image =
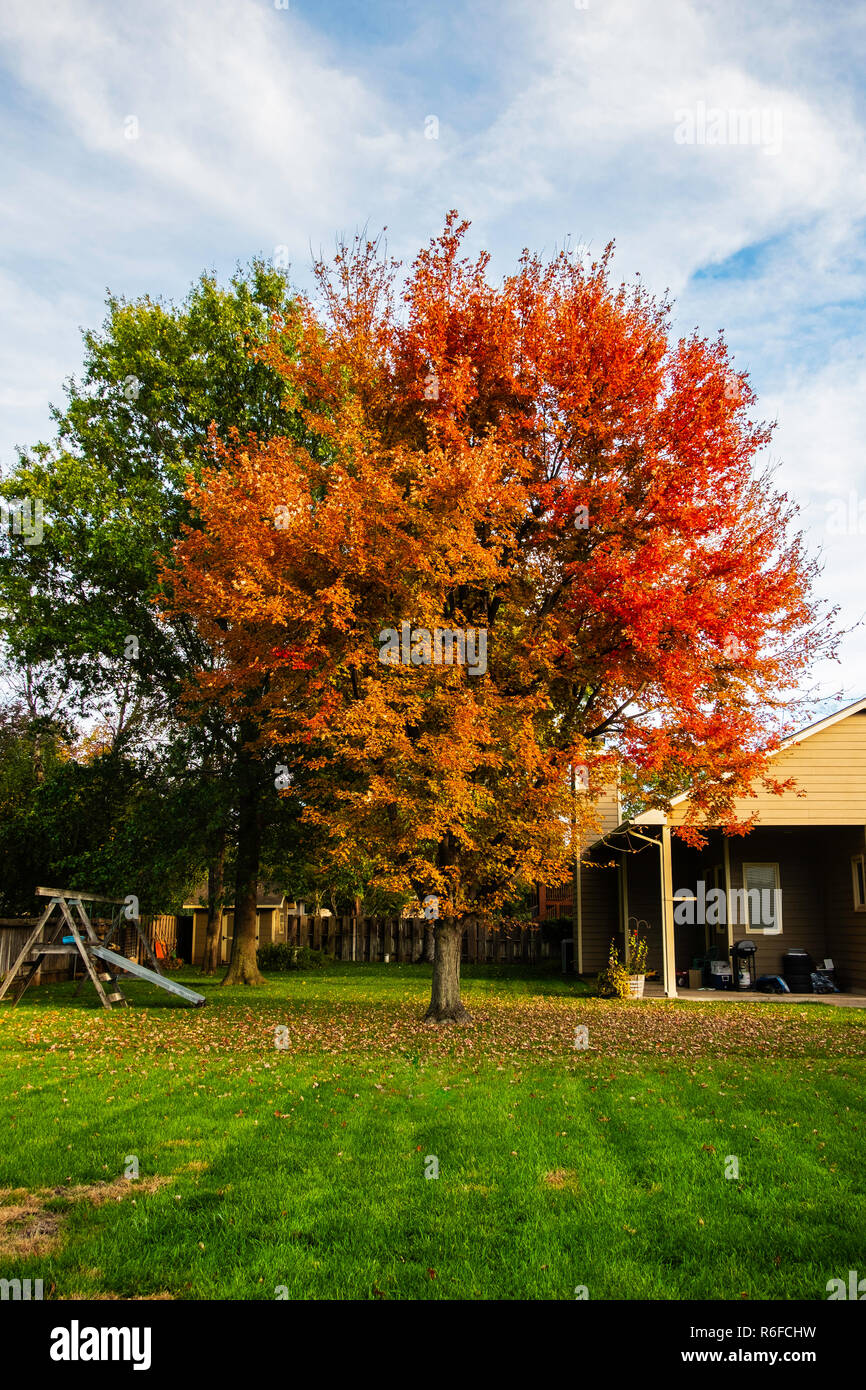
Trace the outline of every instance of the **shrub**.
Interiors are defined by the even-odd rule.
[[[599,972],[597,984],[599,997],[615,997],[626,998],[630,997],[630,972],[620,960],[617,946],[615,941],[611,939],[608,963],[607,967]]]
[[[273,942],[257,948],[257,962],[259,969],[265,972],[283,972],[319,968],[324,965],[326,957],[322,950],[313,950],[308,947],[299,947],[283,942]]]
[[[326,954],[322,949],[315,950],[308,947],[298,948],[293,968],[300,970],[311,968],[320,968],[325,965],[327,958]]]

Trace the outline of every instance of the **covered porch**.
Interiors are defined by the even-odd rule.
[[[581,868],[583,921],[578,923],[581,966],[586,974],[603,967],[611,935],[624,952],[628,932],[637,928],[648,940],[650,978],[645,988],[649,996],[731,999],[838,1000],[840,995],[788,994],[773,996],[749,990],[678,987],[677,980],[709,955],[730,963],[730,947],[743,939],[754,945],[754,976],[783,975],[785,954],[793,948],[808,952],[818,968],[831,959],[835,981],[847,1001],[866,994],[866,844],[863,826],[758,826],[747,835],[728,838],[719,828],[706,830],[707,845],[697,851],[674,835],[659,813],[619,825],[598,842]],[[605,900],[607,932],[592,933],[593,904]]]

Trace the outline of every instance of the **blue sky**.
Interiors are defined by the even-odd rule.
[[[861,578],[866,550],[866,361],[864,357],[866,166],[864,162],[866,7],[853,3],[740,3],[736,0],[525,0],[521,3],[398,3],[394,0],[288,0],[145,0],[121,5],[92,0],[4,0],[0,20],[3,122],[0,237],[0,467],[9,468],[15,447],[49,435],[47,406],[80,362],[79,328],[102,322],[104,292],[180,296],[204,267],[227,275],[237,262],[287,246],[296,283],[309,284],[310,249],[329,251],[337,234],[387,225],[390,250],[406,259],[437,230],[451,206],[472,220],[472,245],[492,251],[494,273],[504,273],[524,245],[549,251],[569,237],[598,251],[613,238],[617,273],[676,296],[675,327],[725,332],[739,367],[748,369],[766,417],[779,421],[770,456],[780,464],[779,485],[799,501],[812,546],[824,555],[821,592],[841,606],[844,625],[855,624],[866,609]],[[843,641],[841,664],[818,671],[824,693],[866,694],[866,633],[856,630]]]

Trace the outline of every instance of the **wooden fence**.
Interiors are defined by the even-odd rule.
[[[425,929],[430,925],[420,918],[390,917],[378,918],[356,917],[302,917],[288,915],[285,936],[288,944],[320,950],[340,961],[399,963],[419,962],[423,958]],[[468,927],[463,934],[461,960],[465,963],[480,964],[540,963],[549,959],[559,961],[561,931],[551,930],[554,924],[534,924],[525,929],[481,926]]]
[[[287,917],[285,940],[290,944],[322,951],[340,961],[395,963],[419,962],[423,959],[425,930],[431,925],[419,918],[387,917],[383,918],[291,916]],[[559,963],[562,931],[570,932],[570,923],[544,922],[524,928],[469,927],[464,933],[461,954],[464,964],[520,964]],[[38,919],[0,919],[0,979],[11,966]],[[34,980],[35,985],[76,977],[82,967],[77,955],[46,960]],[[151,941],[160,940],[171,950],[176,941],[176,918],[170,915],[142,916],[141,925]],[[115,950],[148,965],[132,925],[115,935]],[[109,929],[109,919],[93,918],[93,923],[100,935]]]
[[[38,918],[0,918],[0,979],[11,967],[36,925]],[[63,956],[46,959],[37,972],[33,982],[36,985],[74,978],[76,963],[80,965],[80,958],[76,954],[75,958]]]
[[[0,918],[0,979],[14,962],[39,919],[35,918]],[[71,956],[47,957],[37,972],[32,984],[37,985],[76,978],[83,969],[80,957],[75,951]],[[151,941],[161,940],[169,952],[174,948],[176,939],[176,917],[170,915],[156,916],[141,917],[142,929]],[[116,951],[146,966],[150,964],[132,923],[115,933],[113,945]],[[110,918],[92,917],[92,923],[101,937],[110,929]]]

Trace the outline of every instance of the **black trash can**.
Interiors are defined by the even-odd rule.
[[[812,973],[815,969],[815,964],[809,952],[801,948],[792,948],[783,955],[783,975],[791,993],[813,993]]]
[[[733,975],[733,988],[744,991],[755,990],[757,977],[755,963],[756,946],[754,942],[748,939],[743,939],[733,944],[730,949]]]

